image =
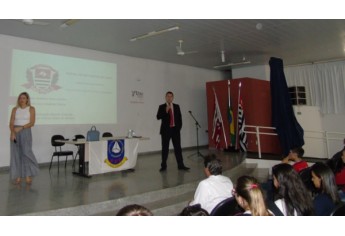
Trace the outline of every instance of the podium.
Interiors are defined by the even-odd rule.
[[[78,150],[79,154],[78,170],[72,173],[78,175],[85,177],[90,177],[97,174],[120,171],[135,168],[137,160],[139,140],[148,140],[149,138],[142,137],[135,137],[131,138],[123,137],[111,137],[107,138],[102,138],[102,140],[90,142],[85,140],[69,141],[71,140],[57,140],[57,142],[61,142],[74,145],[76,144],[80,145]]]
[[[94,142],[89,142],[85,147],[85,162],[88,163],[88,175],[92,175],[111,172],[120,171],[130,169],[134,169],[136,165],[138,152],[139,138],[122,138],[124,139],[105,140]]]

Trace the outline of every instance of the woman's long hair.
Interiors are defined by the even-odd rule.
[[[258,182],[254,177],[246,176],[242,176],[237,180],[236,189],[236,193],[244,199],[246,200],[249,206],[251,212],[253,216],[266,216],[270,215],[266,207],[262,191]]]
[[[337,187],[334,174],[330,168],[326,165],[322,163],[319,162],[314,164],[311,168],[311,170],[317,177],[321,179],[320,190],[319,189],[320,192],[328,195],[332,200],[334,204],[340,203],[340,199],[338,194]]]
[[[277,191],[278,197],[280,200],[281,198],[284,200],[287,211],[287,215],[293,216],[296,209],[297,215],[309,216],[314,214],[313,205],[311,194],[307,189],[301,179],[299,175],[293,168],[291,165],[283,163],[276,165],[272,168],[272,174],[277,180],[279,184]]]

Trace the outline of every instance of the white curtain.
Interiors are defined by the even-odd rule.
[[[284,68],[287,83],[289,87],[294,86],[305,86],[307,95],[307,104],[313,106],[319,106],[322,113],[325,114],[345,114],[345,61],[333,62],[318,64],[300,66],[288,67]]]

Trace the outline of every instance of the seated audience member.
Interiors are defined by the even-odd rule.
[[[340,187],[344,187],[343,188],[344,191],[345,183],[345,164],[344,166],[345,160],[345,148],[342,152],[342,154],[341,158],[337,163],[335,171],[336,184]]]
[[[344,147],[340,151],[333,155],[334,156],[327,161],[327,165],[331,168],[334,173],[335,173],[339,172],[342,168],[343,167],[342,162],[343,151],[345,150],[345,138],[344,141]]]
[[[314,214],[313,204],[311,194],[306,188],[299,175],[290,164],[282,163],[277,165],[273,166],[272,170],[274,187],[276,188],[276,199],[275,203],[282,213],[286,216],[308,216]]]
[[[194,200],[190,202],[189,206],[190,205],[200,204],[203,209],[210,213],[217,204],[226,199],[232,196],[233,182],[227,177],[222,175],[222,168],[221,161],[213,155],[205,157],[204,162],[204,171],[207,178],[201,181],[198,186],[195,193]]]
[[[195,204],[197,205],[192,205],[185,207],[179,215],[180,216],[209,216],[209,214],[205,209],[201,208],[201,205],[199,204]]]
[[[119,210],[119,211],[116,216],[153,216],[152,212],[146,208],[140,205],[134,204],[130,205],[128,205]]]
[[[266,206],[262,190],[258,182],[254,177],[247,176],[243,176],[238,178],[236,186],[233,190],[233,195],[235,196],[237,203],[246,211],[240,215],[247,216],[268,216],[273,215],[266,207]]]
[[[304,149],[300,147],[298,148],[291,149],[289,155],[282,160],[283,163],[285,163],[289,164],[290,161],[294,162],[292,165],[295,170],[299,173],[302,170],[309,167],[306,161],[302,160],[302,158],[304,154]]]
[[[312,181],[318,193],[314,198],[313,202],[316,215],[323,216],[329,216],[335,207],[340,201],[338,193],[334,175],[331,169],[326,165],[322,163],[315,163],[311,168]]]
[[[342,150],[333,155],[333,157],[327,161],[327,164],[332,170],[335,175],[336,184],[337,184],[339,190],[339,194],[342,201],[345,202],[345,169],[344,165],[345,161],[345,138],[344,141],[344,146]]]

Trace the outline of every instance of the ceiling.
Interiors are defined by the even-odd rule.
[[[19,20],[9,20],[1,19],[0,24],[0,34],[9,35],[60,44],[130,56],[211,69],[216,65],[241,62],[245,59],[252,62],[244,66],[268,64],[269,58],[273,56],[282,58],[285,65],[290,65],[341,59],[345,57],[345,20],[253,20],[235,19],[227,20],[200,20],[184,19],[170,20],[149,19],[137,20],[83,19],[75,22],[71,26],[64,28],[59,27],[66,20],[60,19],[42,19],[34,21],[50,23],[46,25],[27,25]],[[154,31],[165,29],[174,26],[179,26],[179,30],[172,31],[140,40],[130,42],[131,38]],[[197,53],[181,56],[177,55],[178,40],[183,40],[182,51],[199,51]],[[222,64],[221,51],[224,51],[226,61]]]

